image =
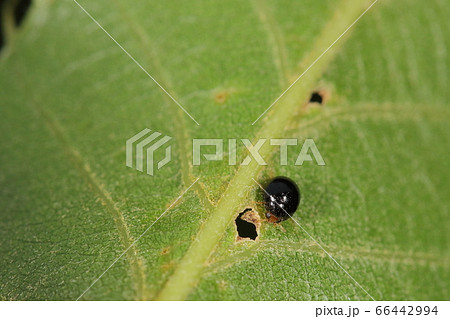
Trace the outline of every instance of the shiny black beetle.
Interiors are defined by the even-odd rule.
[[[265,188],[264,195],[264,204],[267,211],[266,216],[271,223],[278,223],[290,218],[296,211],[300,203],[301,195],[298,187],[294,181],[286,177],[278,176],[271,180],[270,181]]]

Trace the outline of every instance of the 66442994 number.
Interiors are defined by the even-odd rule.
[[[391,307],[392,306],[377,306],[375,311],[376,315],[410,315],[408,316],[415,315],[438,315],[438,310],[436,305],[432,308],[429,306],[403,306],[399,307],[395,306]]]

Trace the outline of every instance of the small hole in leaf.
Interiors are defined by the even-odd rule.
[[[243,240],[245,239],[254,240],[258,237],[259,219],[259,215],[250,209],[252,208],[247,208],[236,217],[235,221],[236,227],[238,234],[238,240]]]
[[[322,104],[324,98],[322,93],[318,91],[316,91],[312,93],[310,98],[309,103],[315,103]]]
[[[2,22],[0,18],[0,51],[3,46],[4,44],[4,38],[3,31],[1,25]],[[0,14],[2,14],[1,10],[0,9]]]
[[[19,27],[25,17],[27,12],[29,9],[31,5],[32,0],[21,0],[19,1],[18,1],[14,9],[14,17],[15,25]]]
[[[12,0],[0,0],[0,50],[6,43],[6,39],[5,29],[7,28],[6,23],[8,23],[8,16],[12,16],[11,20],[16,28],[20,26],[26,16],[26,15],[32,4],[32,0],[20,0],[16,1]]]

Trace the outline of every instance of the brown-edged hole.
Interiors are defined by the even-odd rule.
[[[259,217],[257,213],[253,212],[251,208],[247,208],[236,217],[235,221],[236,227],[238,234],[238,240],[254,240],[258,237],[257,224],[259,220]]]
[[[310,103],[314,103],[323,104],[324,98],[322,92],[316,91],[314,91],[311,95],[309,102]]]
[[[19,0],[14,3],[13,0],[1,0],[0,3],[0,49],[5,45],[4,25],[5,22],[3,20],[7,11],[8,11],[7,6],[13,5],[12,11],[14,23],[15,27],[19,27],[22,23],[32,3],[32,0]]]

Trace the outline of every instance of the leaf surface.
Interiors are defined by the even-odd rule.
[[[84,294],[81,299],[304,300],[439,299],[449,299],[449,229],[448,218],[450,170],[445,160],[450,147],[448,93],[450,30],[444,27],[450,8],[446,1],[379,1],[316,62],[318,58],[372,2],[359,0],[330,1],[172,1],[168,2],[84,1],[78,2],[196,119],[199,127],[72,1],[41,1],[36,0],[22,29],[16,34],[0,64],[1,119],[0,186],[1,227],[0,296],[4,300],[55,299],[77,299],[135,240],[140,239]],[[321,166],[308,162],[301,166],[293,165],[302,146],[289,146],[288,166],[280,165],[278,150],[267,142],[260,151],[269,165],[228,166],[228,154],[223,161],[202,161],[200,166],[192,166],[192,138],[248,139],[254,143],[260,138],[313,138],[327,165]],[[264,210],[258,203],[262,194],[256,183],[277,175],[288,176],[298,182],[303,198],[294,218],[309,235],[291,219],[276,226],[263,221],[256,241],[236,241],[235,217],[250,206],[264,219]],[[173,137],[172,161],[151,177],[125,166],[125,141],[145,127]],[[252,124],[292,82],[312,65],[305,75],[259,120]],[[312,91],[324,93],[324,105],[307,103]],[[362,286],[357,285],[317,244],[315,240]],[[237,163],[249,154],[238,142]],[[171,205],[196,179],[200,178],[179,201]],[[141,234],[170,206],[168,211],[140,238]]]

